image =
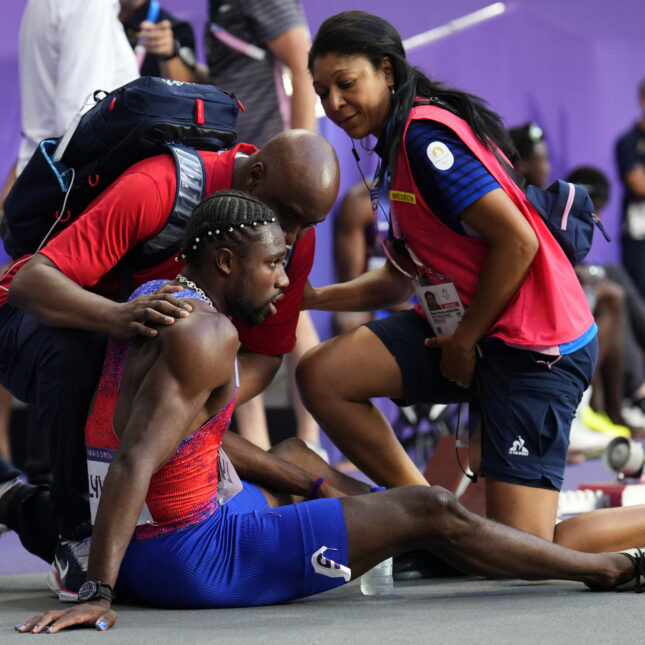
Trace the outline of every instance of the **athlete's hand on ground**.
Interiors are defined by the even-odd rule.
[[[436,337],[427,338],[424,344],[428,347],[441,349],[441,355],[440,370],[444,377],[462,387],[469,388],[473,379],[476,363],[476,351],[474,347],[470,348],[465,348],[460,346],[453,335],[444,334]]]
[[[21,633],[54,633],[67,627],[85,625],[103,631],[113,626],[117,619],[117,614],[109,607],[109,603],[103,599],[79,604],[68,610],[51,610],[42,615],[36,616],[20,624],[15,626],[15,630]]]
[[[191,305],[182,300],[176,298],[171,294],[183,290],[182,286],[164,286],[152,294],[140,296],[126,303],[120,303],[115,305],[112,317],[108,326],[108,333],[114,337],[127,339],[139,335],[153,337],[158,334],[157,326],[173,324],[176,318],[187,317],[192,309]]]

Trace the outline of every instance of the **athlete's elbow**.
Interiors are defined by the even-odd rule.
[[[522,255],[527,259],[529,264],[533,261],[540,247],[539,241],[537,237],[533,231],[531,231],[531,235],[523,242],[522,249]]]
[[[28,264],[20,269],[11,282],[8,293],[8,302],[15,306],[24,308],[28,304],[29,294],[33,292],[29,287],[31,279]]]
[[[23,264],[16,273],[10,284],[8,295],[9,302],[14,305],[26,309],[31,301],[45,299],[52,290],[47,286],[47,263],[41,260],[40,254],[37,254]]]
[[[533,229],[528,228],[515,238],[514,254],[520,263],[525,264],[527,268],[533,261],[540,247],[539,241]]]

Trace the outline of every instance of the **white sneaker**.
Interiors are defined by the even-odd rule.
[[[579,452],[587,456],[597,456],[601,454],[614,437],[614,435],[596,432],[588,428],[576,415],[573,420],[570,432],[570,438],[569,450],[572,452]]]
[[[557,513],[558,519],[568,516],[580,514],[599,508],[604,508],[609,507],[609,497],[600,490],[582,489],[584,490],[573,490],[561,491],[559,495]]]
[[[624,419],[631,426],[637,428],[645,428],[645,414],[639,407],[635,406],[628,405],[624,405],[621,411]]]

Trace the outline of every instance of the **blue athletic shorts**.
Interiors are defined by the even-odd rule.
[[[229,513],[243,513],[255,511],[262,511],[269,510],[270,507],[266,498],[259,487],[245,480],[241,480],[244,488],[240,491],[226,503]]]
[[[217,509],[211,517],[201,523],[155,538],[131,541],[122,564],[117,584],[117,597],[127,602],[143,603],[158,607],[195,608],[235,607],[274,604],[319,593],[339,586],[345,582],[339,565],[348,566],[347,532],[340,499],[315,500],[258,512],[236,513],[229,503]]]
[[[557,357],[511,348],[499,339],[488,339],[480,342],[484,357],[478,359],[474,385],[468,391],[446,380],[439,371],[440,350],[424,347],[423,339],[434,335],[426,320],[414,310],[408,310],[366,324],[379,338],[395,358],[402,372],[406,400],[397,404],[471,402],[471,412],[482,414],[482,474],[497,480],[521,485],[560,490],[562,483],[568,448],[571,423],[583,392],[589,385],[597,357],[597,338],[577,351]]]

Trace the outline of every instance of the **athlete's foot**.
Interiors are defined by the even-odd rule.
[[[641,548],[634,548],[627,550],[610,554],[618,568],[618,572],[601,583],[587,584],[590,589],[597,591],[605,591],[609,590],[622,591],[634,591],[638,593],[645,591],[645,554]]]
[[[628,559],[631,565],[631,578],[628,573],[626,580],[620,581],[616,588],[619,591],[634,591],[638,593],[645,591],[645,553],[639,548],[635,548],[618,553]]]

